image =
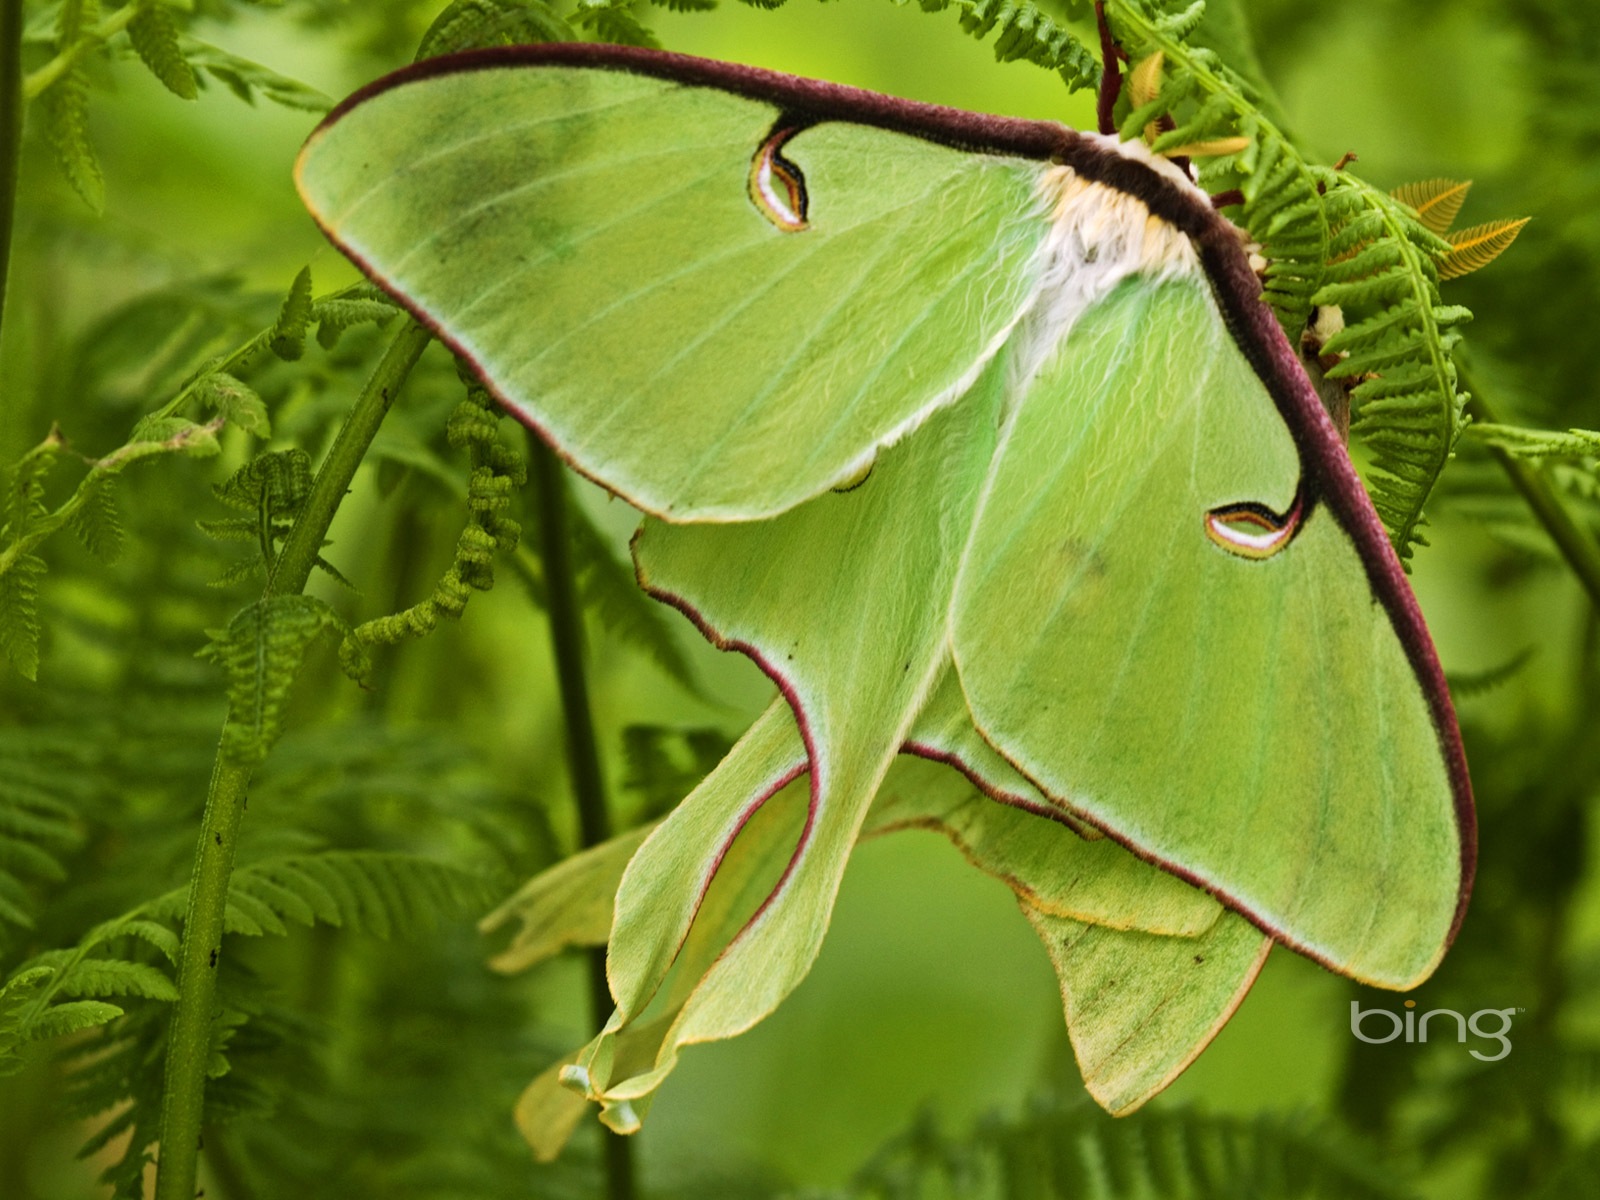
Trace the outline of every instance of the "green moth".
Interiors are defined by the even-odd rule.
[[[606,1033],[565,1069],[626,1130],[685,1044],[738,1033],[772,1010],[814,960],[850,848],[882,815],[889,768],[903,751],[953,764],[981,794],[1065,833],[1051,852],[1101,889],[1055,905],[1017,894],[1056,959],[1067,998],[1115,1064],[1107,1106],[1126,1111],[1177,1073],[1237,1002],[1271,938],[1362,982],[1408,989],[1431,974],[1462,920],[1476,854],[1470,786],[1450,699],[1418,606],[1332,424],[1268,308],[1240,236],[1180,169],[1134,145],[1056,125],[971,114],[728,64],[630,48],[565,44],[484,51],[423,62],[367,87],[337,108],[306,144],[297,169],[301,196],[337,246],[475,368],[496,397],[580,471],[647,514],[634,550],[642,585],[763,666],[783,695],[716,773],[633,852],[617,886],[609,971],[618,1011]],[[769,796],[804,773],[805,807],[778,884],[648,1037],[650,1054],[616,1048],[662,987],[728,850]],[[1234,975],[1209,985],[1185,1027],[1133,1061],[1107,1006],[1163,1008],[1174,988],[1116,989],[1150,963],[1170,974],[1207,961],[1179,938],[1225,945]],[[1118,921],[1103,897],[1163,892],[1125,881],[1140,859],[1193,886],[1222,919],[1161,893],[1162,918]],[[961,836],[1048,877],[1033,834],[972,825]],[[960,837],[951,808],[913,818]]]

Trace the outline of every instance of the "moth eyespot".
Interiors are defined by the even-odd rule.
[[[760,147],[752,160],[748,180],[749,195],[756,208],[777,228],[786,232],[797,232],[808,228],[805,178],[799,168],[781,154],[781,147],[801,129],[797,127],[784,127],[774,131]]]
[[[1204,523],[1206,535],[1214,543],[1227,552],[1246,559],[1263,560],[1272,557],[1288,546],[1302,524],[1304,513],[1303,496],[1299,492],[1287,513],[1280,515],[1266,506],[1253,502],[1244,502],[1222,506],[1206,513]]]

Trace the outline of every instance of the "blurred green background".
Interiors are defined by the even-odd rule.
[[[1520,660],[1504,683],[1457,693],[1483,819],[1481,881],[1459,941],[1418,1008],[1518,1008],[1509,1058],[1485,1065],[1455,1044],[1360,1046],[1349,1036],[1349,1001],[1398,1008],[1280,949],[1233,1022],[1149,1111],[1309,1117],[1352,1133],[1398,1185],[1435,1197],[1593,1194],[1600,1123],[1600,893],[1589,813],[1600,787],[1594,607],[1486,455],[1464,448],[1431,506],[1430,546],[1416,556],[1415,584],[1448,673],[1464,680]],[[843,1185],[880,1145],[930,1112],[953,1143],[986,1114],[1018,1114],[1030,1096],[1078,1092],[1052,971],[1008,893],[930,833],[866,844],[853,859],[820,962],[778,1013],[744,1038],[689,1051],[635,1142],[647,1189],[712,1196]],[[1600,19],[1591,6],[1378,0],[1336,7],[1247,0],[1261,61],[1300,146],[1323,162],[1356,151],[1356,170],[1383,187],[1442,175],[1476,181],[1462,224],[1524,214],[1535,218],[1506,258],[1444,293],[1477,313],[1468,337],[1475,383],[1510,420],[1553,428],[1600,426],[1588,322],[1600,299]],[[267,324],[296,270],[310,262],[319,292],[355,279],[298,205],[288,170],[316,114],[239,100],[217,85],[180,104],[134,63],[96,65],[90,134],[106,171],[107,210],[95,217],[66,185],[30,108],[0,366],[0,462],[13,462],[58,422],[76,446],[102,453],[167,395],[194,352]],[[588,1032],[580,960],[507,981],[481,966],[487,950],[466,916],[409,945],[317,930],[248,946],[282,1036],[259,1051],[266,1108],[241,1107],[236,1146],[246,1181],[212,1180],[223,1195],[593,1195],[589,1132],[561,1170],[533,1169],[508,1122],[519,1085]],[[45,946],[71,944],[91,922],[183,881],[221,708],[217,679],[188,657],[253,587],[207,588],[237,551],[197,536],[193,518],[221,515],[208,491],[248,450],[230,435],[220,460],[169,460],[139,470],[122,491],[130,551],[108,568],[61,539],[51,545],[40,682],[4,678],[0,712],[16,731],[70,731],[60,770],[81,772],[87,798],[68,880],[44,888],[37,928],[1,946],[0,969]],[[383,658],[372,693],[346,683],[326,649],[306,669],[286,739],[247,819],[259,844],[410,845],[496,865],[503,883],[532,873],[576,844],[546,627],[527,591],[508,573],[455,624]],[[946,13],[863,0],[759,10],[725,2],[713,13],[644,13],[666,48],[766,66],[951,105],[1093,126],[1093,101],[1028,63],[999,64]],[[418,598],[448,561],[462,508],[418,454],[437,454],[450,365],[435,347],[335,526],[328,554],[358,590],[314,585],[340,608],[370,616]],[[622,746],[625,727],[710,728],[731,739],[765,703],[770,688],[751,664],[703,645],[685,621],[670,619],[704,694],[691,694],[591,612],[592,684],[617,822],[632,823],[657,805]],[[337,97],[406,60],[442,2],[322,3],[209,6],[200,36]],[[96,1194],[92,1166],[71,1161],[83,1131],[59,1113],[60,1067],[44,1052],[0,1088],[0,1196],[58,1199]],[[319,452],[379,342],[373,330],[355,330],[313,370],[264,378],[278,439]],[[1596,482],[1592,459],[1556,471],[1559,490],[1592,530]],[[585,485],[583,509],[623,555],[633,515]]]

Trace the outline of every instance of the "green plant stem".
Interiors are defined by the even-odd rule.
[[[545,443],[536,440],[531,453],[531,471],[538,501],[546,606],[566,728],[568,759],[583,846],[587,848],[609,840],[611,830],[583,660],[582,616],[573,561],[567,510],[569,500],[563,464]],[[608,1129],[603,1134],[608,1200],[633,1200],[634,1188],[630,1142]],[[613,1005],[606,977],[605,947],[597,947],[589,954],[589,977],[594,1026],[599,1029],[609,1017]]]
[[[204,1092],[216,998],[216,970],[221,951],[228,886],[253,765],[230,758],[219,746],[207,797],[190,885],[179,958],[178,996],[169,1032],[162,1109],[162,1137],[155,1194],[157,1200],[192,1200],[195,1190]],[[265,589],[266,597],[296,594],[304,589],[334,516],[384,416],[431,335],[410,320],[392,342],[357,399],[316,476],[306,502],[279,555]]]
[[[20,165],[22,106],[21,44],[23,25],[23,0],[0,0],[0,332],[3,328],[7,279]]]
[[[1591,534],[1579,524],[1540,469],[1500,447],[1491,445],[1486,448],[1500,465],[1563,556],[1596,607],[1600,609],[1600,550]],[[1479,382],[1462,372],[1463,387],[1471,393],[1465,410],[1475,420],[1487,423],[1500,423],[1492,407],[1484,400]]]
[[[53,59],[25,77],[22,86],[22,93],[28,99],[35,99],[70,69],[87,49],[94,45],[103,43],[125,28],[137,16],[144,6],[136,2],[131,2],[118,9],[92,29],[86,31],[74,44],[63,49]]]

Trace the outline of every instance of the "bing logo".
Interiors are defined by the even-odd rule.
[[[1368,1044],[1384,1044],[1402,1037],[1408,1043],[1429,1041],[1430,1031],[1436,1038],[1454,1032],[1458,1043],[1466,1043],[1469,1031],[1478,1038],[1499,1044],[1497,1052],[1485,1053],[1475,1048],[1468,1050],[1473,1057],[1486,1062],[1497,1061],[1507,1056],[1512,1049],[1509,1034],[1514,1014],[1523,1010],[1515,1008],[1478,1010],[1469,1017],[1451,1009],[1434,1009],[1420,1014],[1414,1011],[1416,1002],[1407,999],[1403,1015],[1381,1008],[1361,1008],[1359,1001],[1350,1001],[1350,1030],[1355,1038]],[[1375,1024],[1379,1032],[1372,1031]]]

